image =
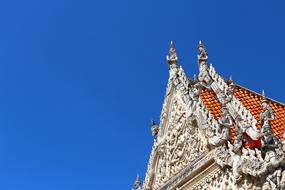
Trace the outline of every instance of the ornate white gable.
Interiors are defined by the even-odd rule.
[[[145,179],[142,188],[138,177],[135,184],[135,188],[139,190],[187,190],[210,189],[214,190],[221,189],[236,189],[240,190],[251,189],[274,189],[278,190],[285,189],[285,143],[276,138],[272,132],[270,121],[275,119],[273,111],[269,105],[267,98],[263,93],[262,105],[263,111],[260,115],[262,126],[260,130],[256,127],[258,122],[251,113],[233,94],[235,86],[232,81],[228,82],[218,75],[213,67],[207,64],[208,56],[204,46],[200,41],[199,48],[198,63],[200,72],[198,76],[194,77],[193,81],[187,78],[182,68],[178,66],[178,58],[172,42],[167,59],[170,73],[165,97],[160,119],[160,123],[159,128],[154,122],[152,128],[152,133],[155,138]],[[221,116],[217,119],[211,114],[206,106],[201,99],[200,95],[202,89],[211,91],[215,94],[221,108]],[[257,144],[255,149],[244,146],[244,143],[253,142]]]
[[[189,86],[191,82],[186,76],[182,68],[178,67],[177,63],[170,62],[170,77],[168,83],[166,95],[163,106],[160,123],[160,130],[157,134],[152,153],[146,179],[144,185],[144,189],[158,189],[163,186],[166,182],[177,174],[191,162],[195,161],[198,157],[207,151],[207,142],[202,129],[203,125],[199,123],[202,116],[206,117],[208,113],[201,103],[198,96],[195,94],[196,89],[189,93]],[[199,107],[204,109],[195,109]]]

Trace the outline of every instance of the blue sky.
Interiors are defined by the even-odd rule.
[[[209,60],[220,74],[226,78],[232,75],[234,80],[241,85],[258,92],[265,89],[267,96],[285,103],[284,90],[285,16],[284,1],[225,1],[214,1],[210,0],[196,1],[183,0],[179,1],[135,1],[131,0],[73,1],[54,0],[40,1],[0,1],[0,181],[0,190],[92,190],[131,189],[137,173],[144,177],[153,140],[150,133],[150,118],[159,119],[162,104],[168,77],[168,70],[165,58],[168,50],[170,40],[174,41],[181,64],[189,77],[198,72],[196,59],[198,41],[203,39],[209,54]]]

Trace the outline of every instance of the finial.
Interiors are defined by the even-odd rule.
[[[199,44],[202,44],[202,42],[203,41],[199,40]]]
[[[199,80],[196,74],[194,74],[193,79],[195,83],[199,82]]]
[[[266,97],[265,92],[266,91],[262,90],[262,99],[261,103],[267,103],[268,101]]]
[[[137,174],[136,181],[139,181],[140,183],[140,177],[138,173]]]
[[[204,47],[204,45],[200,39],[199,41],[199,48],[200,46]]]
[[[134,184],[135,189],[137,190],[141,188],[141,184],[139,174],[137,174],[137,177]]]
[[[205,49],[205,47],[203,43],[202,43],[200,39],[198,49],[198,60],[199,64],[207,64],[208,59],[208,55]]]
[[[228,82],[228,83],[230,87],[234,87],[235,85],[232,75],[230,75]]]
[[[233,81],[232,75],[230,75],[229,80],[229,81]]]
[[[176,49],[175,49],[173,41],[170,42],[169,54],[167,56],[167,60],[169,65],[174,64],[176,64],[178,60],[177,53],[176,54]]]
[[[156,138],[158,134],[159,130],[159,128],[155,121],[152,119],[151,122],[152,124],[151,129],[151,133],[154,138]]]

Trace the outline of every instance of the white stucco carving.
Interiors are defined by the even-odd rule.
[[[264,110],[260,115],[262,127],[259,131],[256,127],[257,120],[252,115],[233,94],[235,85],[232,81],[225,81],[215,70],[213,66],[208,66],[208,55],[203,44],[199,44],[199,53],[198,57],[199,71],[199,75],[192,80],[188,79],[182,67],[178,67],[178,58],[173,43],[171,43],[167,60],[169,67],[169,78],[161,114],[159,127],[156,123],[152,124],[151,132],[154,137],[154,142],[145,179],[142,188],[139,180],[136,180],[135,188],[139,190],[170,190],[231,189],[243,190],[250,189],[262,190],[269,189],[285,189],[285,141],[281,142],[276,138],[272,132],[270,121],[275,119],[273,110],[271,109],[265,96],[263,96],[262,106]],[[217,121],[211,114],[199,96],[203,88],[214,91],[221,106],[222,117]],[[243,145],[248,139],[261,142],[259,147],[254,149],[249,148]],[[231,129],[235,130],[235,136],[231,137]]]

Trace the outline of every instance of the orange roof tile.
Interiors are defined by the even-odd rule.
[[[200,94],[200,97],[203,102],[209,111],[213,116],[215,119],[219,119],[221,116],[221,106],[217,98],[215,93],[212,91],[205,89],[203,89]]]
[[[221,118],[221,109],[222,107],[216,96],[215,92],[211,90],[203,89],[200,94],[200,97],[202,101],[213,117],[217,120]],[[236,135],[235,127],[230,129],[231,133],[231,141],[233,141],[233,140]]]
[[[261,104],[262,96],[238,86],[237,85],[234,91],[234,95],[243,105],[247,110],[249,110],[256,120],[258,121],[257,126],[260,130],[261,125],[260,120],[260,115],[263,111]],[[285,106],[279,103],[269,100],[269,104],[273,111],[275,115],[275,120],[271,121],[271,127],[275,136],[281,140],[284,140],[283,135],[285,131]],[[214,117],[217,121],[221,116],[221,105],[218,100],[216,94],[211,90],[203,89],[201,92],[200,97],[202,101],[205,105],[209,111]],[[231,129],[232,135],[233,138],[236,134],[234,129]]]
[[[237,86],[234,92],[234,96],[239,99],[246,109],[248,109],[257,121],[258,121],[257,126],[259,129],[261,126],[260,119],[260,115],[263,111],[261,104],[262,96],[255,93],[249,91],[238,86]],[[269,100],[269,104],[273,111],[275,115],[275,120],[272,120],[270,124],[272,129],[275,136],[281,140],[284,140],[283,135],[285,131],[285,106],[271,100]]]

